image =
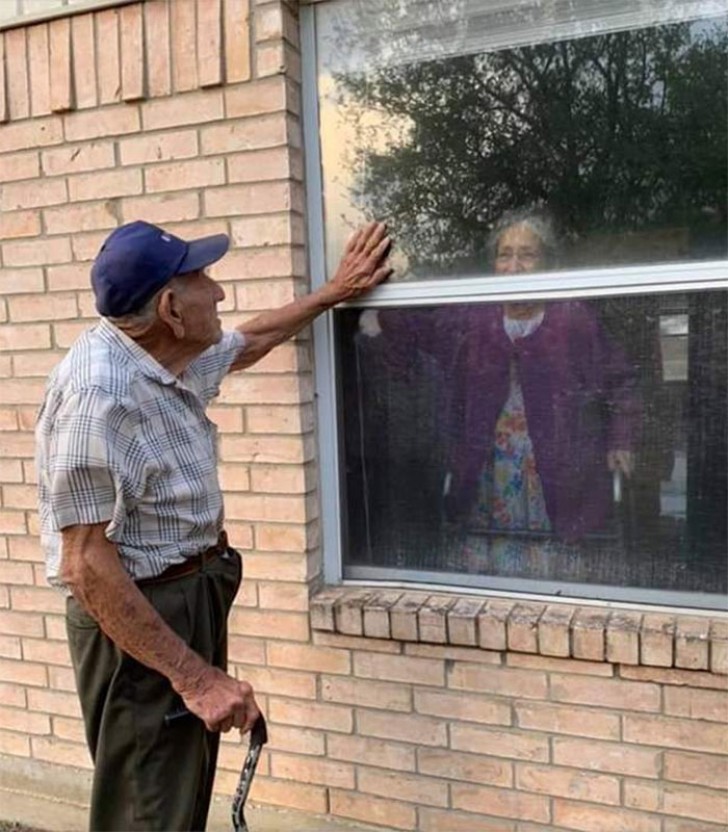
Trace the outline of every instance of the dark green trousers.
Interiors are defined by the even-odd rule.
[[[94,763],[90,818],[91,832],[114,832],[205,830],[219,745],[219,734],[208,732],[200,720],[190,715],[165,726],[164,716],[182,705],[167,679],[119,650],[73,598],[68,598],[66,619],[69,643],[85,725],[87,741]],[[231,549],[226,556],[216,558],[196,574],[141,588],[145,595],[166,622],[190,646],[214,666],[227,669],[227,617],[242,577],[240,555]]]

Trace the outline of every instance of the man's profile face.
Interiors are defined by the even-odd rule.
[[[199,346],[201,352],[222,339],[222,328],[216,305],[226,298],[223,288],[203,270],[175,277],[177,296],[180,306],[185,328],[185,341],[191,345]]]
[[[498,240],[495,259],[495,274],[513,274],[538,271],[544,267],[543,246],[540,237],[524,224],[520,224],[509,227],[503,232]]]

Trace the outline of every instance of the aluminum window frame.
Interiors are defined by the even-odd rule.
[[[557,602],[619,604],[701,611],[728,610],[728,595],[605,585],[561,582],[363,566],[342,567],[345,547],[342,513],[341,450],[341,415],[338,411],[339,390],[333,309],[314,322],[314,376],[318,431],[318,452],[324,579],[327,584],[367,584],[493,595]],[[400,282],[379,286],[365,297],[337,308],[382,308],[398,306],[428,306],[473,302],[515,301],[529,299],[602,298],[728,289],[728,259],[724,260],[663,263],[643,266],[595,268],[533,274],[509,279],[507,292],[501,278],[481,276]],[[302,93],[309,265],[312,288],[318,288],[326,282],[326,263],[322,164],[320,151],[317,76],[316,8],[315,4],[301,7]]]

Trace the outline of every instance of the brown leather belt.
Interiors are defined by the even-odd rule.
[[[149,586],[174,580],[196,573],[206,564],[225,553],[228,548],[228,538],[224,529],[219,535],[217,543],[205,550],[189,557],[184,561],[167,567],[160,575],[135,581],[138,587]]]

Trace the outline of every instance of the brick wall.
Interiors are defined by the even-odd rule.
[[[552,829],[604,832],[715,832],[728,826],[728,634],[724,623],[683,617],[517,606],[428,594],[409,604],[400,592],[320,596],[310,605],[320,572],[311,346],[305,336],[227,383],[210,413],[221,429],[221,474],[232,541],[244,552],[246,579],[231,617],[232,672],[253,682],[270,720],[270,743],[261,760],[253,800],[422,832],[541,832]],[[46,375],[95,314],[87,280],[91,260],[110,228],[140,216],[185,234],[230,233],[234,247],[215,272],[227,291],[224,316],[230,320],[287,300],[306,288],[298,42],[295,3],[242,0],[149,0],[8,31],[0,36],[4,84],[0,84],[0,653],[0,771],[27,770],[37,790],[54,790],[34,772],[89,770],[64,633],[62,599],[45,585],[38,541],[32,430]],[[224,737],[217,790],[230,795],[242,760],[235,737]]]

